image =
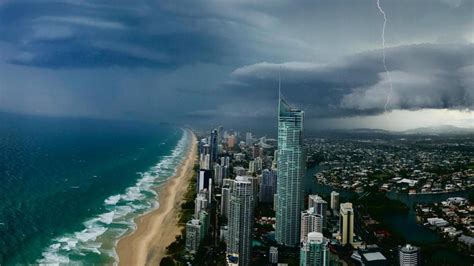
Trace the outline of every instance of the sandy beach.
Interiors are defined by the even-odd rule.
[[[177,170],[176,175],[172,177],[161,187],[157,188],[160,205],[158,209],[136,219],[137,229],[130,234],[119,240],[117,247],[117,252],[119,259],[119,265],[159,265],[160,261],[166,254],[166,247],[174,241],[176,236],[180,234],[182,229],[177,223],[181,203],[189,182],[193,175],[193,168],[196,158],[196,136],[192,133],[192,144],[183,163]]]

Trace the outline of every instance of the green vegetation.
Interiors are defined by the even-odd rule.
[[[356,202],[361,205],[366,212],[376,219],[380,220],[385,214],[390,213],[402,213],[407,214],[410,208],[400,201],[389,199],[384,193],[378,192],[374,192]]]
[[[310,168],[311,168],[317,165],[325,160],[324,155],[321,153],[315,153],[317,154],[313,154],[309,159],[308,157],[307,163],[307,167]]]
[[[188,185],[188,188],[184,196],[183,201],[181,204],[181,211],[180,211],[178,224],[184,228],[181,231],[181,235],[177,236],[175,241],[167,247],[167,257],[163,258],[159,265],[185,265],[183,259],[185,255],[185,225],[187,221],[191,219],[194,213],[195,204],[194,200],[196,196],[196,192],[195,188],[196,184],[196,176],[192,177]],[[199,166],[195,164],[194,168],[198,170]],[[197,174],[197,170],[193,171]]]

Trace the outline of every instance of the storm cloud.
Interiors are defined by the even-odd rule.
[[[388,109],[414,110],[426,108],[441,109],[474,109],[473,61],[474,45],[443,45],[421,44],[390,48],[386,50],[387,56],[386,60],[392,76],[393,90],[391,94],[387,76],[382,65],[380,49],[352,56],[331,64],[317,64],[305,62],[291,62],[278,64],[266,63],[261,63],[245,66],[234,70],[232,74],[231,91],[238,91],[237,95],[245,95],[258,93],[260,97],[275,100],[277,89],[278,76],[282,77],[283,91],[288,94],[288,98],[304,108],[310,116],[351,116],[369,114],[377,114],[383,112],[387,98],[390,94]]]
[[[138,1],[72,0],[0,0],[0,111],[66,116],[77,116],[200,124],[262,124],[275,118],[278,80],[280,71],[283,91],[289,101],[304,110],[309,118],[371,117],[382,113],[388,92],[387,79],[381,60],[381,28],[383,20],[374,1],[268,0],[186,0]],[[392,74],[394,88],[388,107],[389,111],[432,109],[473,110],[473,83],[473,1],[458,0],[411,0],[389,1],[381,0],[388,19],[386,31],[387,65]]]

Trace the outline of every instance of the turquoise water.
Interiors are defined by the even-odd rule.
[[[152,186],[159,185],[175,172],[176,167],[184,157],[184,153],[189,142],[188,133],[178,128],[128,122],[76,119],[63,119],[4,114],[0,115],[0,265],[34,263],[109,263],[114,261],[116,256],[114,246],[119,238],[134,228],[133,218],[157,207],[154,193]]]

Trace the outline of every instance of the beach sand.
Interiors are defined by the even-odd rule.
[[[119,259],[119,265],[133,266],[138,265],[159,265],[162,258],[166,256],[166,247],[175,241],[175,237],[181,234],[182,227],[178,225],[179,214],[183,197],[187,190],[189,182],[193,175],[193,169],[196,158],[196,136],[192,133],[192,144],[187,153],[186,158],[182,165],[177,169],[176,175],[172,177],[161,187],[157,188],[160,205],[158,209],[140,217],[135,220],[137,227],[135,231],[119,240],[117,247],[117,252]]]

